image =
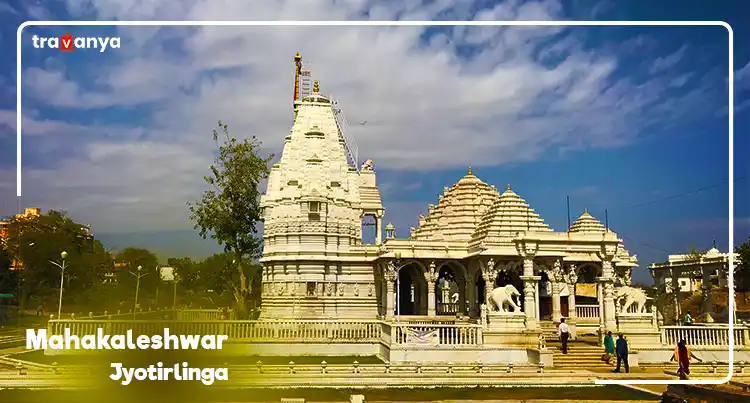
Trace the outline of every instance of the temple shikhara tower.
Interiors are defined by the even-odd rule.
[[[383,228],[383,208],[371,159],[359,166],[357,147],[348,135],[338,103],[323,93],[319,85],[303,67],[300,54],[295,55],[294,120],[290,134],[286,138],[280,160],[272,168],[266,192],[262,199],[264,221],[263,290],[262,319],[319,319],[336,318],[381,319],[398,322],[414,320],[475,321],[491,325],[489,331],[523,333],[528,340],[534,339],[546,330],[551,331],[563,316],[579,332],[617,329],[618,288],[629,289],[631,268],[637,265],[635,256],[630,255],[617,235],[586,211],[564,232],[556,232],[508,185],[503,192],[479,179],[471,169],[453,185],[445,188],[436,205],[428,205],[426,216],[419,216],[419,227],[406,230],[390,223]],[[365,221],[375,226],[375,244],[364,244],[362,236]],[[501,309],[506,291],[518,310]],[[633,314],[652,315],[638,304],[629,307]]]
[[[358,169],[356,147],[346,135],[344,121],[334,101],[321,94],[317,80],[308,88],[310,74],[302,69],[302,61],[299,53],[295,58],[294,122],[291,132],[286,138],[280,160],[271,169],[266,193],[263,197],[264,237],[263,318],[308,318],[375,317],[378,313],[373,265],[378,249],[361,245],[363,217],[374,217],[378,234],[382,232],[383,207],[370,161]]]

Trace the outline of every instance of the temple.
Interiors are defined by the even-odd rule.
[[[398,238],[393,223],[383,228],[384,209],[376,181],[376,174],[371,159],[359,166],[336,102],[323,94],[317,81],[309,89],[310,73],[302,69],[302,56],[295,55],[294,121],[279,160],[271,169],[267,190],[262,197],[264,232],[262,318],[311,319],[382,319],[399,322],[431,317],[443,321],[484,320],[482,306],[488,304],[492,290],[510,285],[520,292],[517,302],[523,312],[509,320],[535,334],[550,329],[565,316],[572,327],[593,332],[616,328],[614,287],[630,285],[631,268],[637,266],[636,257],[629,254],[620,238],[586,211],[564,232],[556,232],[509,186],[501,193],[495,186],[485,183],[470,170],[451,187],[446,187],[435,205],[429,205],[427,216],[420,216],[418,228],[411,228],[407,238]],[[370,220],[375,227],[375,245],[362,243],[362,226]]]

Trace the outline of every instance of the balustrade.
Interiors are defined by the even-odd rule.
[[[684,339],[689,346],[716,347],[724,347],[729,346],[729,327],[720,326],[664,326],[661,328],[662,336],[662,345],[675,346],[680,340]],[[737,346],[748,346],[748,327],[744,326],[736,326],[734,329],[734,344]]]
[[[599,316],[600,314],[598,305],[576,305],[576,312],[577,320],[580,322],[590,321],[591,322],[599,320]]]
[[[477,346],[483,344],[482,326],[471,324],[441,324],[437,325],[423,324],[391,324],[391,331],[394,332],[393,343],[398,345],[425,344],[463,346]]]

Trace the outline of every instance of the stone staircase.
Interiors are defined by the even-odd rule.
[[[616,368],[600,360],[603,353],[603,348],[591,343],[584,341],[573,341],[568,343],[568,354],[563,354],[560,348],[559,342],[552,342],[547,345],[548,349],[553,350],[553,364],[555,369],[561,369],[592,370],[597,371],[612,370]]]

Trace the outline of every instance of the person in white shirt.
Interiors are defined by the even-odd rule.
[[[567,354],[568,347],[567,345],[569,337],[569,326],[565,323],[565,319],[561,318],[559,327],[558,328],[559,335],[561,342],[561,350],[563,354]]]

